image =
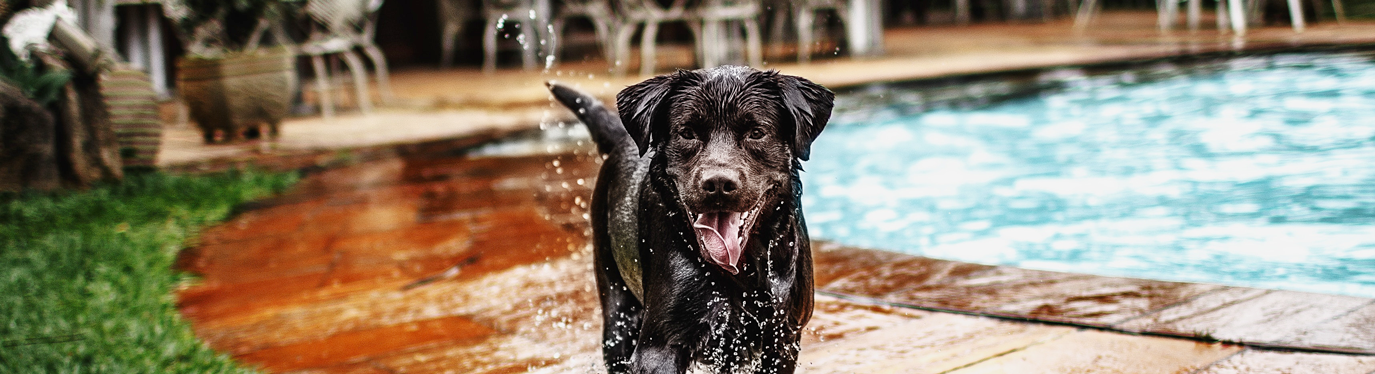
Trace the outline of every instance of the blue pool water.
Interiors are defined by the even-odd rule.
[[[1038,269],[1168,280],[1202,282],[1375,297],[1375,61],[1366,53],[1247,57],[1181,67],[1165,64],[1108,74],[1089,74],[1072,69],[1045,72],[1013,83],[954,84],[940,89],[884,87],[842,95],[831,123],[817,142],[803,177],[807,192],[802,198],[813,237],[937,258]],[[1048,89],[997,101],[978,94],[1016,92],[1029,85]],[[975,99],[942,99],[962,95]]]

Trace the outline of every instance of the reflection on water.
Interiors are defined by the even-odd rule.
[[[930,90],[895,89],[840,97],[837,114],[818,141],[803,177],[808,190],[803,199],[812,235],[853,245],[888,249],[933,257],[1040,269],[1358,295],[1375,295],[1375,64],[1364,54],[1254,56],[1180,70],[1163,67],[1092,77],[1070,70],[1042,74],[1038,84],[1056,89],[990,104],[932,104]],[[1005,88],[1006,84],[959,86]]]

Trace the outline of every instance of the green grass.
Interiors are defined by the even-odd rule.
[[[233,172],[208,176],[175,176],[158,173],[131,174],[122,184],[99,187],[80,192],[0,196],[0,373],[187,373],[252,372],[200,342],[174,307],[173,288],[191,277],[171,269],[177,253],[203,227],[225,219],[236,204],[282,191],[298,178],[293,174]]]

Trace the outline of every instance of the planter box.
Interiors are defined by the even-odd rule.
[[[235,55],[218,59],[184,58],[178,61],[177,81],[181,95],[188,106],[191,119],[197,123],[207,144],[214,143],[217,139],[227,142],[235,142],[260,135],[259,126],[268,125],[270,135],[275,138],[281,121],[287,113],[296,85],[295,56],[285,49],[273,49]]]

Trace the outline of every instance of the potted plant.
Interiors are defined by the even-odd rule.
[[[269,125],[269,135],[276,137],[280,122],[286,114],[296,87],[295,55],[285,47],[258,48],[259,38],[284,8],[280,0],[164,0],[164,13],[175,22],[178,33],[186,47],[186,54],[177,61],[177,81],[179,92],[189,108],[191,119],[197,123],[207,144],[222,140],[227,143],[257,137],[261,125]]]

